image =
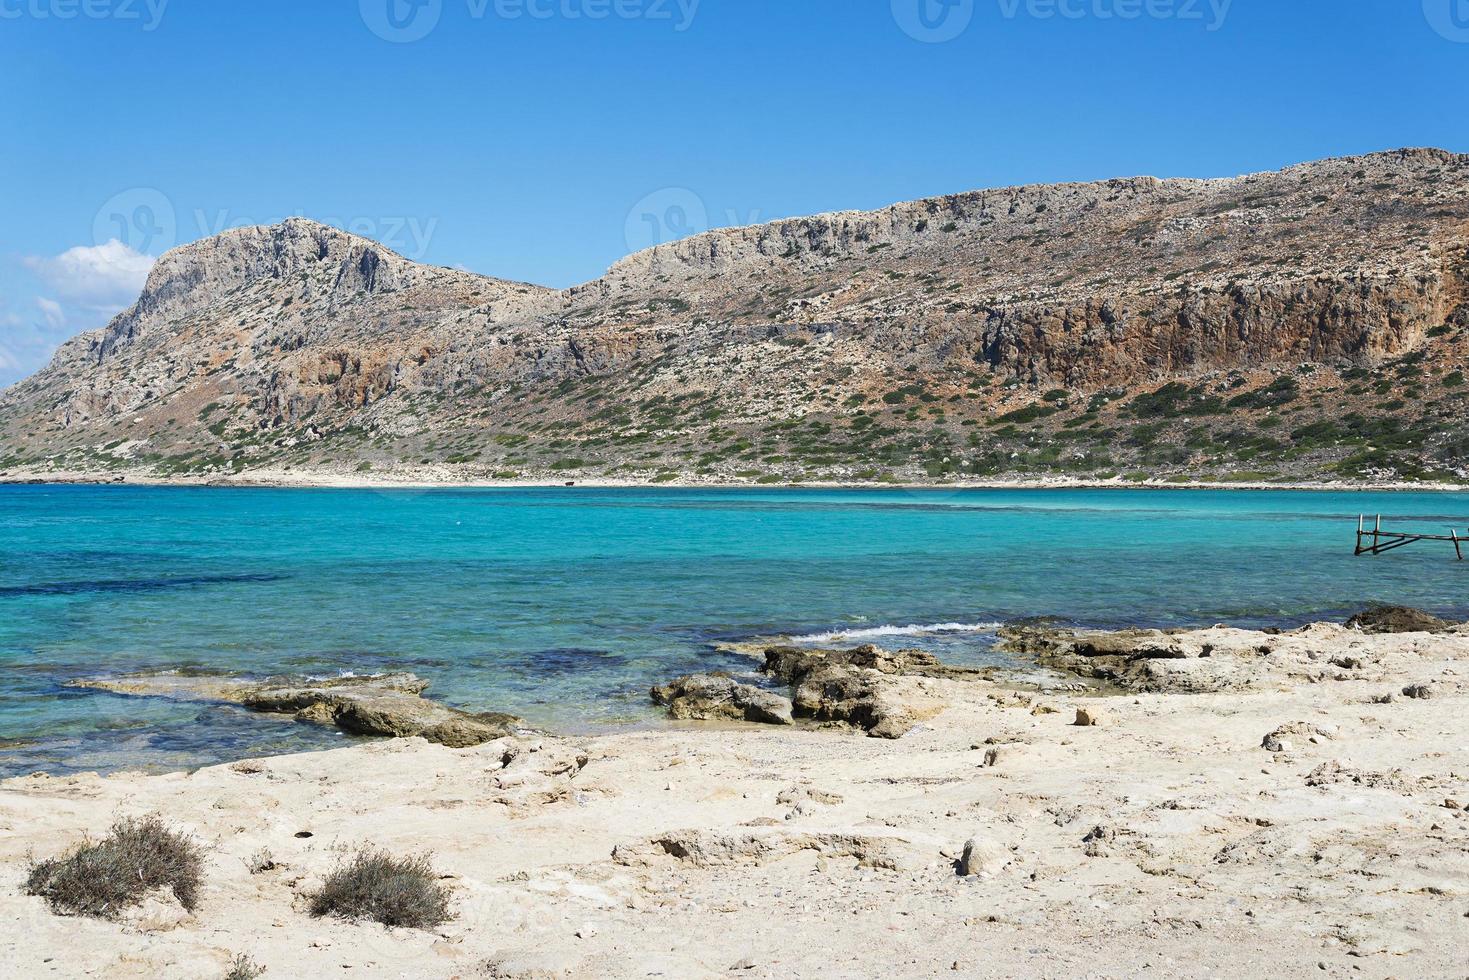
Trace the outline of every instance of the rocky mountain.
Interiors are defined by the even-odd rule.
[[[937,480],[1062,475],[1092,479],[1453,480],[1469,477],[1468,393],[1461,370],[1469,343],[1469,155],[1405,149],[1220,180],[1131,179],[997,189],[703,234],[626,257],[601,278],[563,292],[412,263],[372,242],[301,219],[230,232],[171,251],[158,262],[139,301],[105,328],[65,344],[48,369],[0,393],[0,467],[11,479],[63,474],[217,478],[366,473],[419,479]]]

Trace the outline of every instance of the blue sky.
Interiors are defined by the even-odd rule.
[[[37,368],[62,338],[102,324],[133,297],[152,259],[168,247],[230,227],[303,214],[373,236],[415,259],[560,287],[594,278],[624,253],[690,231],[1005,184],[1138,174],[1224,176],[1322,157],[1417,144],[1469,152],[1469,0],[312,0],[0,0],[0,134],[0,386]]]

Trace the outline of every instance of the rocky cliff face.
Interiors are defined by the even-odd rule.
[[[1000,472],[1104,474],[1124,467],[1235,472],[1262,459],[1286,475],[1312,475],[1366,455],[1352,475],[1449,475],[1464,464],[1444,423],[1460,409],[1450,358],[1461,357],[1469,296],[1469,156],[1408,149],[1223,180],[1133,179],[1001,189],[707,233],[624,258],[599,280],[563,292],[414,264],[371,242],[303,220],[231,232],[172,251],[158,262],[138,303],[102,330],[70,341],[46,371],[0,394],[0,468],[209,474],[297,469],[433,468],[451,475],[705,475],[724,479],[983,475]],[[1294,385],[1290,423],[1358,416],[1394,420],[1397,444],[1385,450],[1372,424],[1304,446],[1279,437],[1285,376]],[[1398,388],[1419,390],[1412,399],[1384,398]],[[1431,391],[1413,372],[1435,374]],[[1129,433],[1149,424],[1142,446]]]

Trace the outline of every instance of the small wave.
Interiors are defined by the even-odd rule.
[[[898,636],[920,636],[993,633],[1005,624],[999,622],[977,623],[944,623],[923,625],[913,624],[904,626],[888,625],[847,630],[841,630],[791,637],[793,643],[817,643],[869,639]]]

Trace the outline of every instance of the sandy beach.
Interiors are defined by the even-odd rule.
[[[355,489],[405,492],[442,489],[530,489],[575,487],[601,489],[647,489],[651,485],[647,476],[620,478],[585,478],[548,475],[509,479],[470,475],[455,467],[429,465],[396,472],[368,473],[322,469],[307,471],[256,470],[236,475],[232,474],[159,476],[145,473],[110,474],[91,471],[70,471],[14,469],[0,473],[0,485],[46,484],[323,489]],[[1011,478],[963,479],[943,482],[801,481],[787,486],[814,489],[896,489],[938,492],[961,490],[1111,489],[1175,489],[1333,491],[1469,492],[1469,483],[1375,480],[1260,481],[1256,480],[1221,481],[1152,479],[1144,481],[1057,476],[1015,477]],[[660,489],[770,489],[770,484],[688,476],[655,484]]]
[[[458,750],[412,738],[172,774],[16,778],[0,788],[0,971],[9,976],[220,977],[240,952],[269,968],[268,976],[436,977],[1351,976],[1462,976],[1469,959],[1469,773],[1462,720],[1469,705],[1469,627],[1379,636],[1332,624],[1281,634],[1218,628],[1184,634],[1012,636],[1053,674],[948,677],[871,674],[883,701],[912,728],[901,739],[872,738],[845,726],[706,723],[581,740],[525,733]],[[51,857],[122,817],[154,813],[208,846],[205,884],[193,915],[162,893],[116,922],[60,916],[22,892],[28,856]],[[429,932],[309,917],[304,902],[346,850],[368,841],[397,853],[427,853],[452,890],[454,920]],[[266,849],[277,867],[253,874],[249,863]]]

